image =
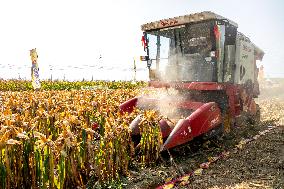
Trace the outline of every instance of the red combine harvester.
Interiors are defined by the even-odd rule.
[[[121,104],[120,109],[123,112],[132,112],[135,107],[142,109],[154,109],[165,115],[166,119],[161,119],[159,123],[164,141],[164,143],[161,150],[169,149],[188,142],[198,136],[205,135],[210,138],[224,132],[229,132],[232,126],[236,125],[238,119],[244,115],[251,118],[259,116],[259,109],[254,100],[259,94],[259,88],[257,79],[258,71],[256,64],[256,60],[262,60],[264,52],[251,42],[249,38],[237,31],[238,25],[234,22],[212,12],[203,12],[192,14],[153,22],[142,25],[143,34],[142,39],[146,56],[141,57],[147,64],[150,79],[148,87],[164,89],[167,95],[162,94],[157,97],[145,96],[137,97]],[[133,135],[139,135],[139,123],[142,117],[138,116],[130,125]]]

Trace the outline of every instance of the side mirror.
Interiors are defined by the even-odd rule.
[[[140,56],[140,61],[148,61],[149,59],[149,57],[147,56]]]

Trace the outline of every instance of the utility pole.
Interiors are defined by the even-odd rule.
[[[135,58],[133,58],[133,64],[134,68],[133,66],[134,70],[134,82],[136,82],[136,65]]]
[[[51,65],[49,65],[50,75],[50,80],[51,82],[53,78],[52,77],[53,66]]]

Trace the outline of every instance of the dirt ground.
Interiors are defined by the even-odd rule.
[[[241,189],[242,188],[284,188],[284,126],[278,127],[278,128],[250,143],[242,150],[221,161],[214,164],[201,176],[195,176],[192,181],[186,188],[210,188],[214,189],[229,188]]]
[[[208,169],[204,169],[203,174],[196,176],[191,176],[187,182],[182,184],[176,184],[173,188],[209,188],[214,189],[233,188],[238,189],[247,188],[251,189],[256,188],[284,188],[284,100],[278,98],[274,99],[268,98],[257,100],[261,108],[261,122],[256,124],[247,123],[233,129],[230,134],[220,139],[216,139],[208,141],[200,140],[193,141],[189,144],[180,147],[170,151],[170,155],[167,153],[162,154],[159,165],[140,170],[132,169],[130,173],[129,177],[122,179],[124,188],[134,189],[137,188],[155,188],[170,180],[191,172],[199,168],[200,164],[207,161],[208,157],[212,157],[217,155],[224,151],[231,151],[241,140],[251,138],[256,135],[261,131],[265,130],[270,126],[277,126],[268,133],[249,143],[235,153],[230,153],[230,155],[224,159],[221,159],[210,165]]]

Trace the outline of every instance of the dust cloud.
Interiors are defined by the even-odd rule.
[[[266,79],[259,81],[259,85],[260,91],[259,100],[278,99],[276,100],[284,101],[284,78],[273,78],[269,79]]]
[[[206,62],[204,58],[198,53],[190,54],[186,54],[176,53],[169,56],[170,58],[165,62],[161,62],[159,75],[158,79],[162,82],[176,82],[207,81],[212,81],[213,70],[213,66],[210,62]],[[188,93],[190,92],[185,92],[185,90],[179,90],[172,88],[159,88],[157,89],[150,89],[153,91],[146,95],[144,94],[139,98],[138,103],[138,107],[142,109],[153,109],[158,110],[160,114],[166,117],[172,119],[189,117],[191,110],[181,109],[179,105],[183,102],[191,100],[191,95],[197,95]],[[155,99],[154,102],[156,103],[148,104],[150,103],[149,99]]]
[[[146,88],[147,92],[140,96],[138,100],[137,107],[140,109],[149,110],[149,109],[158,111],[162,117],[175,120],[189,116],[189,114],[186,114],[178,105],[187,100],[188,100],[185,95],[181,93],[182,92],[173,88]]]

